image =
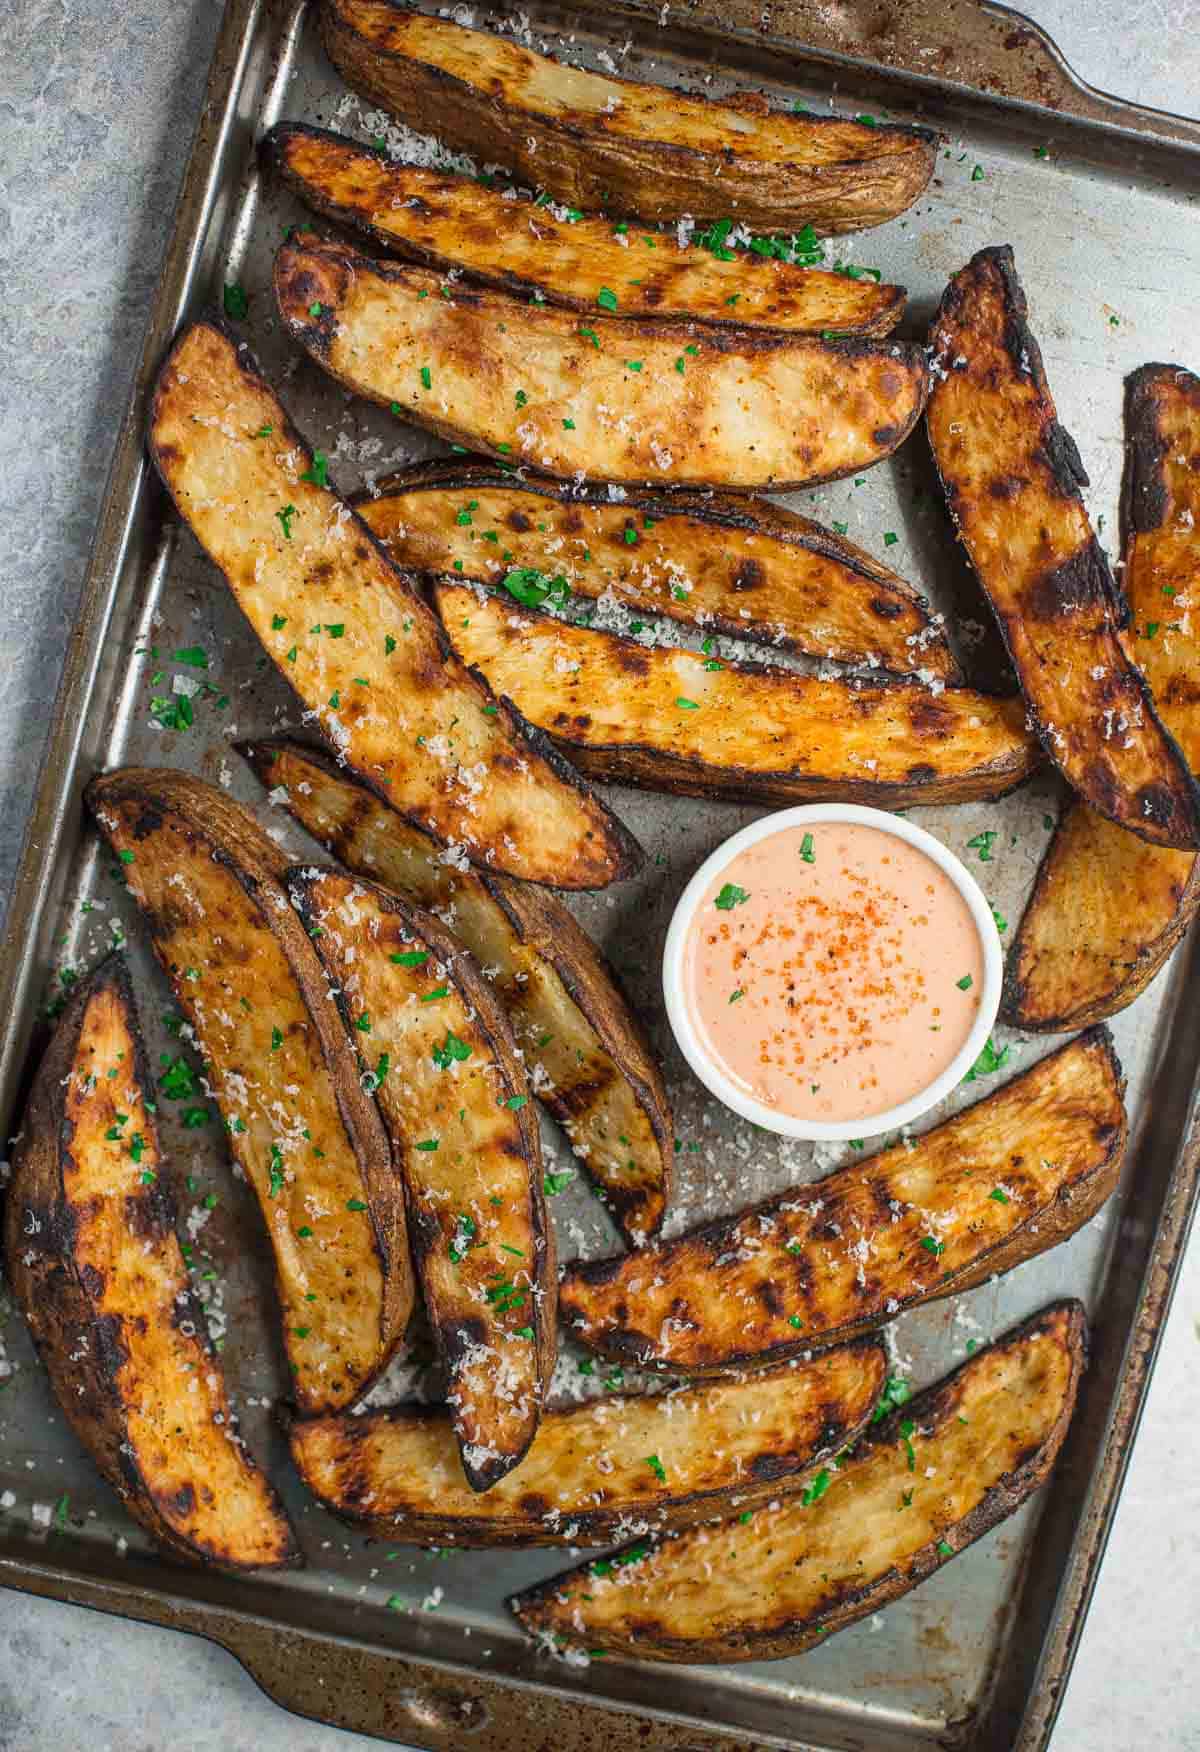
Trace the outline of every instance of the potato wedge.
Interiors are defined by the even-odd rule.
[[[1200,790],[1179,748],[1155,712],[1151,691],[1119,638],[1128,612],[1087,516],[1080,489],[1088,483],[1074,442],[1059,424],[1009,246],[981,250],[950,282],[932,327],[933,380],[926,423],[951,515],[1001,626],[1036,732],[1072,787],[1100,813],[1153,842],[1189,850],[1200,845]]]
[[[591,600],[610,595],[628,608],[783,649],[949,682],[959,675],[941,622],[918,592],[897,574],[837,533],[767,500],[694,494],[634,492],[615,504],[604,491],[534,477],[517,483],[490,464],[438,460],[379,482],[355,507],[399,567],[499,585],[513,571],[565,578],[573,593]]]
[[[772,111],[760,95],[719,102],[569,67],[501,37],[379,0],[325,0],[321,20],[326,51],[349,85],[411,126],[489,161],[500,162],[565,203],[674,222],[683,214],[713,220],[727,214],[754,227],[780,232],[811,224],[822,234],[855,231],[883,223],[906,210],[923,191],[933,171],[937,135],[928,129]]]
[[[674,1128],[662,1074],[649,1042],[600,951],[551,892],[439,861],[435,845],[387,805],[346,777],[329,756],[303,745],[266,739],[239,748],[270,792],[287,791],[285,806],[307,831],[347,867],[444,918],[487,974],[512,1027],[539,1100],[562,1126],[604,1204],[631,1245],[642,1245],[659,1230],[670,1194]]]
[[[543,728],[586,774],[674,793],[769,803],[795,803],[836,798],[892,807],[1000,796],[1025,779],[1041,759],[1036,742],[1024,729],[1021,705],[960,687],[935,693],[904,682],[867,686],[703,657],[691,651],[644,646],[633,639],[581,627],[445,581],[435,586],[435,600],[454,648],[465,663],[479,668],[498,695],[513,698],[519,711]]]
[[[926,363],[921,348],[891,339],[834,341],[597,314],[594,320],[483,288],[453,285],[424,268],[369,260],[342,244],[305,236],[281,246],[275,261],[275,294],[285,327],[318,364],[346,387],[453,442],[558,476],[640,483],[781,490],[858,472],[895,451],[914,427],[926,399]]]
[[[405,1188],[412,1250],[433,1337],[447,1369],[447,1398],[466,1480],[473,1492],[486,1490],[521,1460],[535,1434],[556,1353],[556,1273],[554,1237],[545,1208],[540,1140],[525,1069],[503,1011],[472,957],[432,914],[336,870],[292,869],[288,888],[361,1040],[360,1051],[390,1134]]]
[[[726,1662],[779,1658],[801,1652],[900,1598],[1025,1503],[1046,1481],[1067,1433],[1086,1359],[1087,1333],[1082,1306],[1070,1301],[1055,1303],[997,1340],[871,1430],[846,1461],[817,1473],[808,1491],[744,1520],[731,1519],[632,1547],[550,1578],[508,1602],[523,1627],[538,1638],[650,1660]]]
[[[229,1569],[284,1566],[302,1561],[285,1509],[239,1437],[223,1376],[178,1242],[170,1174],[160,1154],[153,1112],[154,1088],[123,957],[112,955],[74,992],[36,1075],[18,1138],[6,1204],[6,1273],[67,1420],[109,1484],[155,1540],[180,1557]]]
[[[832,1349],[798,1365],[654,1395],[607,1397],[547,1412],[522,1466],[480,1499],[464,1489],[447,1417],[415,1406],[296,1422],[290,1432],[293,1459],[308,1488],[332,1512],[392,1541],[489,1546],[598,1544],[750,1510],[796,1489],[813,1467],[858,1439],[883,1389],[887,1369],[883,1347],[874,1339]]]
[[[250,815],[224,793],[184,773],[131,767],[95,778],[86,790],[88,805],[121,862],[130,893],[144,912],[154,950],[192,1027],[236,1162],[258,1197],[272,1248],[292,1390],[304,1413],[338,1409],[361,1396],[402,1338],[414,1300],[401,1188],[377,1111],[361,1083],[350,1039],[315,951],[280,882],[287,862]]]
[[[1121,1072],[1106,1029],[1091,1030],[909,1145],[903,1143],[734,1215],[719,1218],[636,1256],[569,1266],[560,1285],[560,1307],[571,1336],[608,1356],[685,1375],[773,1362],[878,1326],[901,1310],[967,1289],[1052,1247],[1075,1232],[1107,1200],[1118,1179],[1127,1133]]]
[[[1073,1028],[1114,1014],[1138,997],[1177,946],[1200,904],[1200,865],[1192,854],[1154,846],[1130,835],[1082,803],[1066,812],[1048,848],[1007,966],[1005,1013],[1022,1028],[1051,1031]],[[1179,367],[1150,364],[1133,374],[1126,384],[1126,463],[1123,502],[1125,557],[1124,584],[1132,620],[1124,638],[1151,689],[1160,717],[1193,769],[1200,767],[1200,635],[1191,612],[1200,606],[1200,379]]]
[[[219,568],[264,648],[343,761],[403,813],[440,839],[458,845],[472,860],[563,888],[595,888],[627,874],[641,861],[635,842],[560,758],[455,662],[419,590],[391,566],[359,520],[323,481],[325,460],[315,460],[250,355],[217,325],[201,321],[183,332],[162,370],[154,394],[150,430],[151,455],[182,515]]]
[[[317,213],[364,233],[385,250],[443,273],[464,271],[473,281],[591,315],[614,303],[625,316],[692,320],[739,329],[880,336],[891,332],[903,313],[906,293],[902,287],[768,258],[750,251],[682,246],[670,231],[648,236],[603,218],[565,217],[541,197],[535,202],[484,185],[471,178],[404,163],[394,163],[344,137],[300,124],[280,122],[265,135],[262,151],[268,166]]]
[[[1006,968],[1003,1013],[1015,1025],[1031,1031],[1063,1032],[1100,1021],[1125,1008],[1145,989],[1180,942],[1200,903],[1200,872],[1195,854],[1150,845],[1077,800],[1068,805],[1043,859]]]

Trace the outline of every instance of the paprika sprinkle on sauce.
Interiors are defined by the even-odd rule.
[[[984,973],[983,945],[969,906],[950,877],[921,849],[877,827],[832,821],[784,828],[737,852],[710,884],[690,922],[683,957],[683,989],[701,1043],[735,1086],[765,1105],[798,1119],[834,1123],[886,1113],[928,1088],[962,1049],[976,1019]]]

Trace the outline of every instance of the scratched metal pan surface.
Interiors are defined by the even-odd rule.
[[[1113,1028],[1129,1081],[1133,1136],[1120,1193],[1071,1243],[964,1297],[898,1319],[890,1335],[897,1360],[919,1385],[1054,1295],[1081,1295],[1094,1322],[1094,1356],[1064,1460],[1041,1497],[909,1597],[802,1658],[761,1665],[662,1669],[608,1659],[570,1667],[526,1646],[503,1611],[504,1594],[554,1570],[553,1552],[434,1554],[372,1542],[328,1519],[291,1476],[271,1407],[285,1390],[263,1248],[250,1196],[231,1175],[215,1125],[185,1131],[167,1101],[163,1128],[182,1180],[188,1244],[249,1437],[287,1494],[309,1562],[302,1572],[260,1581],[190,1571],[152,1551],[69,1436],[12,1308],[0,1327],[0,1582],[210,1634],[232,1648],[276,1698],[301,1712],[431,1748],[733,1747],[1030,1748],[1045,1745],[1100,1559],[1192,1210],[1197,1172],[1192,1132],[1199,1036],[1186,1020],[1197,955],[1192,943]],[[95,770],[131,760],[183,766],[227,786],[301,852],[231,749],[234,739],[297,724],[298,710],[274,679],[223,587],[147,472],[140,443],[148,380],[177,324],[237,280],[250,297],[243,329],[345,490],[439,447],[332,386],[280,334],[268,290],[272,249],[302,209],[259,178],[252,144],[279,117],[303,119],[407,150],[412,142],[344,90],[321,53],[308,9],[231,0],[136,388],[122,435],[9,923],[0,984],[0,1098],[10,1134],[53,996],[115,941],[126,941],[154,1057],[180,1053],[169,992],[151,964],[133,908],[80,811],[80,789]],[[829,259],[877,269],[911,289],[907,332],[919,336],[947,278],[981,244],[1012,241],[1061,412],[1092,472],[1092,511],[1111,544],[1121,465],[1121,377],[1147,358],[1197,363],[1193,289],[1200,281],[1200,126],[1119,105],[1074,83],[1046,39],[1011,13],[920,0],[889,26],[872,4],[761,9],[747,0],[682,11],[636,6],[558,7],[535,0],[508,23],[568,59],[711,93],[764,88],[774,101],[933,121],[946,133],[933,186],[901,221],[830,245]],[[758,810],[619,791],[611,799],[651,854],[641,878],[571,905],[615,960],[664,1051],[677,1116],[679,1185],[669,1230],[823,1173],[851,1150],[814,1152],[756,1132],[707,1099],[670,1047],[659,998],[658,955],[672,902],[701,858]],[[922,436],[866,476],[790,498],[896,565],[944,609],[972,673],[995,683],[1000,661],[986,610],[953,547]],[[972,861],[967,842],[992,829],[991,859],[976,868],[1012,935],[1061,796],[1046,777],[999,804],[916,811],[919,821]],[[600,1255],[615,1244],[605,1217],[577,1179],[553,1204],[563,1257]],[[1055,1044],[999,1031],[1003,1068],[951,1097],[948,1110],[986,1092]],[[418,1338],[390,1383],[391,1393],[435,1391]],[[569,1350],[558,1376],[563,1392],[612,1391],[611,1370],[586,1380]],[[189,697],[192,727],[163,729],[150,702]],[[546,1133],[550,1167],[570,1168],[562,1138]],[[172,657],[200,646],[206,671]]]

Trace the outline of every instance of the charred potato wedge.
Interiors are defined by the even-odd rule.
[[[305,1483],[327,1509],[383,1538],[441,1545],[515,1546],[602,1543],[754,1509],[803,1485],[807,1472],[859,1438],[885,1385],[886,1361],[881,1345],[871,1340],[834,1349],[795,1367],[653,1395],[610,1397],[547,1412],[523,1465],[480,1499],[464,1489],[447,1417],[439,1412],[410,1407],[298,1422],[290,1430],[293,1459]]]
[[[982,250],[951,280],[933,324],[932,392],[926,419],[933,451],[953,520],[998,619],[1037,733],[1070,784],[1096,811],[1154,843],[1192,850],[1200,844],[1200,790],[1180,750],[1157,715],[1148,682],[1131,660],[1120,635],[1129,613],[1087,517],[1080,489],[1088,484],[1075,443],[1059,423],[1009,246]]]
[[[727,1662],[778,1658],[802,1652],[901,1597],[1023,1505],[1046,1481],[1067,1433],[1086,1359],[1087,1329],[1080,1303],[1060,1302],[1018,1326],[880,1423],[844,1460],[817,1473],[808,1490],[775,1508],[630,1547],[546,1580],[509,1601],[527,1632],[560,1643],[658,1661]]]
[[[695,494],[634,492],[614,504],[605,491],[534,478],[518,483],[488,464],[436,461],[382,481],[356,508],[398,567],[498,585],[513,572],[544,581],[561,576],[575,595],[593,600],[610,593],[625,607],[786,650],[950,682],[959,676],[942,624],[913,586],[844,537],[768,500]]]
[[[588,1347],[620,1360],[686,1374],[771,1363],[880,1325],[906,1308],[960,1292],[1035,1256],[1075,1233],[1107,1199],[1117,1183],[1127,1132],[1122,1076],[1106,1029],[1093,1029],[909,1145],[903,1143],[734,1215],[717,1219],[633,1258],[571,1265],[560,1284],[560,1307],[569,1332]]]
[[[1043,860],[1006,968],[1003,1014],[1018,1027],[1034,1031],[1063,1032],[1100,1021],[1125,1008],[1144,990],[1179,944],[1200,903],[1200,875],[1195,854],[1150,845],[1075,799],[1063,814]]]
[[[728,215],[762,230],[796,230],[809,223],[823,235],[855,231],[883,223],[905,211],[923,191],[933,171],[937,136],[930,129],[774,112],[760,95],[719,102],[566,66],[506,39],[379,0],[327,0],[321,12],[327,54],[350,87],[418,129],[485,160],[504,164],[528,182],[570,205],[675,222],[685,212],[705,221]]]
[[[464,948],[433,915],[341,872],[295,869],[288,886],[359,1038],[366,1072],[389,1130],[406,1195],[410,1239],[429,1323],[446,1368],[448,1404],[466,1481],[472,1491],[485,1491],[521,1460],[534,1436],[555,1356],[555,1252],[544,1201],[540,1140],[525,1068],[498,1000]]]
[[[318,364],[343,385],[451,442],[557,476],[618,482],[781,490],[854,474],[892,453],[910,433],[925,403],[926,367],[923,350],[907,342],[863,339],[836,341],[597,314],[594,319],[456,282],[414,266],[372,261],[341,244],[306,236],[283,245],[275,259],[275,292],[286,329]]]
[[[649,1042],[600,951],[551,892],[440,861],[435,844],[343,773],[327,755],[302,745],[268,739],[239,747],[270,793],[286,792],[285,806],[298,822],[347,868],[451,922],[454,936],[486,971],[516,1038],[538,1099],[563,1127],[586,1172],[627,1241],[641,1246],[661,1225],[670,1191],[674,1129],[662,1074]]]
[[[6,1273],[67,1421],[128,1510],[155,1540],[179,1557],[229,1569],[284,1566],[301,1560],[283,1505],[240,1439],[221,1370],[179,1245],[169,1171],[161,1158],[153,1114],[153,1082],[123,961],[113,955],[74,993],[37,1072],[16,1146],[6,1208]]]
[[[787,263],[742,250],[680,246],[673,232],[647,236],[603,218],[567,217],[540,198],[535,202],[458,175],[390,161],[350,140],[302,124],[280,123],[267,133],[262,150],[268,164],[314,211],[368,236],[386,251],[443,273],[462,272],[475,282],[590,315],[613,304],[627,317],[689,320],[742,329],[877,336],[890,333],[904,312],[905,288]]]
[[[1066,812],[1049,846],[1008,964],[1005,1011],[1022,1028],[1051,1031],[1070,1029],[1113,1014],[1137,998],[1180,942],[1200,902],[1200,868],[1194,855],[1144,843],[1079,802]],[[1123,502],[1126,592],[1131,615],[1125,642],[1147,680],[1161,719],[1194,770],[1200,763],[1200,634],[1193,624],[1193,611],[1200,609],[1200,379],[1179,367],[1154,364],[1135,372],[1126,385],[1126,463]]]
[[[710,658],[687,650],[643,646],[635,640],[580,626],[444,581],[435,587],[435,599],[452,644],[464,662],[480,670],[498,695],[513,698],[519,711],[544,730],[586,774],[666,792],[769,803],[848,799],[890,807],[997,797],[1025,779],[1041,759],[1036,742],[1025,730],[1020,702],[999,700],[962,687],[934,693],[915,684],[862,685]]]
[[[428,832],[461,848],[471,860],[564,888],[601,887],[635,868],[641,856],[629,835],[556,755],[451,657],[441,630],[415,585],[392,567],[363,524],[324,482],[324,455],[315,460],[250,355],[217,325],[201,321],[183,332],[160,374],[153,398],[149,440],[152,458],[180,512],[217,566],[266,651],[342,761]]]
[[[92,780],[86,801],[121,863],[129,891],[145,915],[154,950],[193,1029],[236,1161],[258,1198],[273,1252],[292,1393],[305,1414],[340,1409],[364,1393],[402,1338],[414,1300],[402,1192],[378,1113],[361,1080],[348,1034],[316,952],[281,883],[287,862],[249,814],[220,791],[184,773],[130,767]]]

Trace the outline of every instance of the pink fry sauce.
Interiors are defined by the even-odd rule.
[[[965,1042],[975,1019],[983,977],[983,947],[969,907],[950,878],[920,849],[874,826],[832,822],[784,829],[739,852],[715,878],[690,921],[683,957],[683,988],[701,1041],[728,1077],[747,1094],[787,1116],[832,1123],[871,1118],[919,1094],[948,1066]]]

